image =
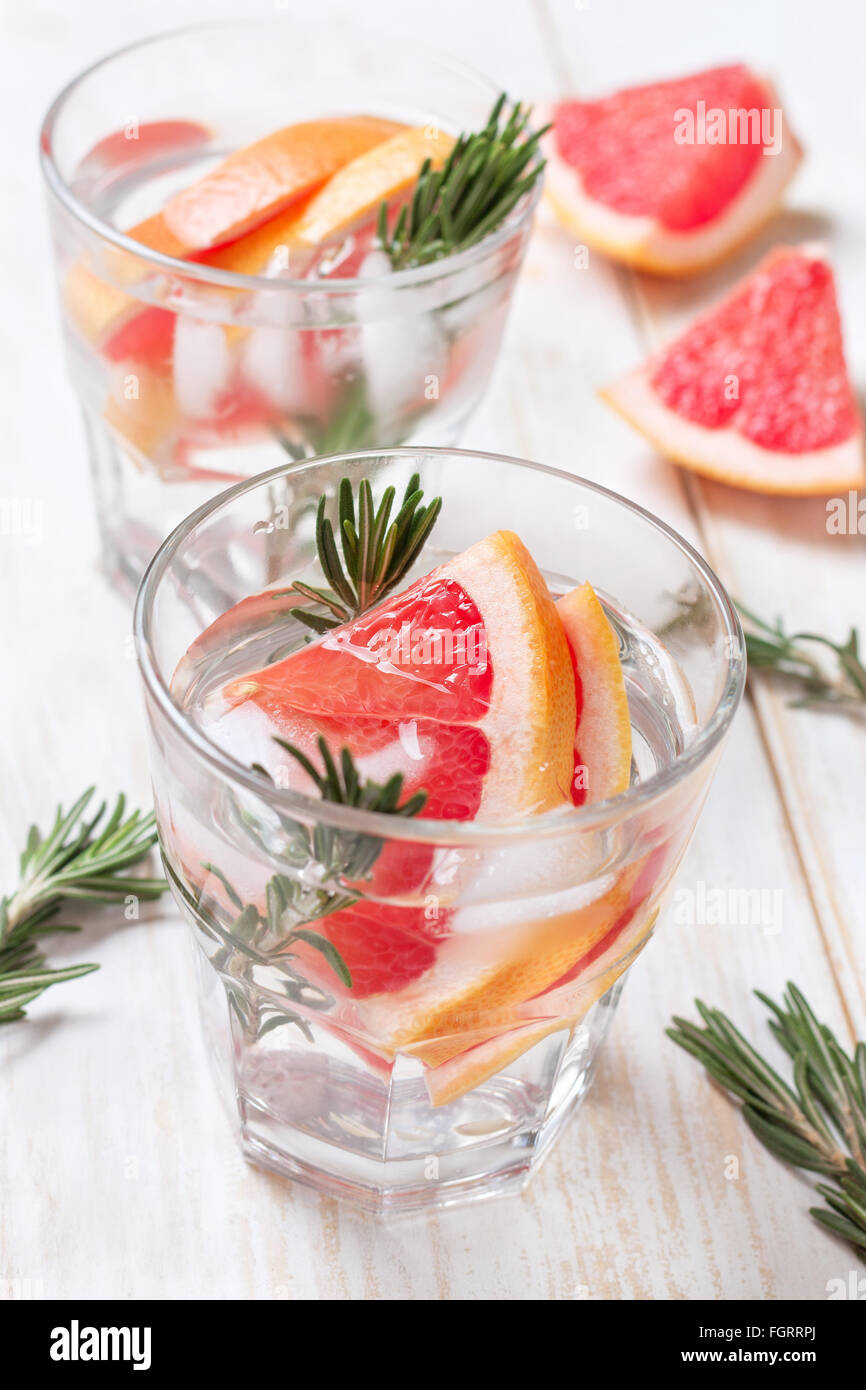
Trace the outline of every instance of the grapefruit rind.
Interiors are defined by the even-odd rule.
[[[392,122],[364,115],[327,118],[292,124],[230,154],[213,169],[169,199],[161,212],[167,230],[190,252],[203,251],[241,237],[326,182],[340,167],[393,134],[397,126]]]
[[[546,174],[545,197],[558,220],[581,242],[630,267],[667,277],[689,276],[721,263],[745,245],[775,213],[804,153],[791,129],[775,88],[768,79],[762,79],[768,109],[781,111],[781,146],[778,154],[760,157],[755,172],[720,215],[704,226],[681,232],[664,227],[654,216],[628,216],[587,195],[578,170],[563,160],[556,149],[552,131],[545,139]],[[549,109],[538,120],[550,120]]]
[[[759,493],[795,496],[818,496],[860,487],[866,479],[863,430],[855,405],[852,412],[858,424],[848,439],[816,449],[787,451],[765,448],[746,437],[732,425],[711,428],[689,419],[668,406],[653,386],[653,374],[658,362],[671,352],[679,339],[675,340],[640,366],[600,392],[601,398],[647,438],[663,456],[703,476]],[[827,262],[821,246],[806,244],[799,247],[777,247],[723,299],[685,329],[684,338],[702,324],[709,324],[759,277],[797,260]],[[829,289],[835,304],[831,275]],[[825,322],[815,330],[828,331]],[[844,348],[840,342],[839,353],[844,360]]]
[[[425,160],[430,159],[433,168],[441,168],[455,144],[453,138],[442,131],[418,127],[403,130],[363,153],[335,173],[305,207],[293,227],[286,229],[286,241],[306,246],[317,246],[376,210],[382,201],[388,201],[414,183]]]
[[[543,1008],[553,1010],[556,1016],[518,1025],[509,1031],[461,1052],[438,1066],[430,1066],[425,1073],[425,1083],[431,1103],[436,1109],[449,1104],[497,1074],[551,1034],[564,1031],[573,1032],[596,1002],[607,992],[644,947],[652,933],[659,910],[657,906],[646,916],[640,916],[594,964],[592,977],[585,981],[579,976],[559,991],[555,991],[543,1001]]]
[[[581,686],[581,701],[575,746],[588,778],[586,804],[613,797],[626,790],[631,780],[632,737],[628,698],[621,665],[617,638],[591,585],[587,582],[559,598],[557,607],[575,663]]]
[[[442,568],[442,576],[455,579],[480,611],[495,677],[489,710],[479,724],[490,745],[491,759],[477,819],[500,820],[552,809],[567,800],[572,768],[572,752],[576,707],[571,660],[562,624],[545,582],[529,552],[514,532],[500,531],[475,544]]]
[[[441,943],[434,966],[415,983],[393,994],[371,997],[359,1005],[358,1014],[362,1032],[387,1052],[407,1051],[433,1067],[466,1050],[467,1042],[497,1034],[514,1022],[514,1006],[537,996],[565,975],[597,942],[601,941],[626,908],[637,869],[630,867],[585,904],[541,919],[528,918],[514,927],[456,932]],[[529,901],[525,912],[533,911]]]
[[[652,388],[646,366],[630,373],[599,393],[625,420],[642,433],[662,455],[702,476],[756,492],[795,496],[825,495],[862,486],[865,479],[863,430],[847,441],[823,449],[794,453],[766,450],[731,428],[707,429],[669,409]]]

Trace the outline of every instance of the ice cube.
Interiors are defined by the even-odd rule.
[[[199,321],[182,314],[177,317],[174,335],[173,370],[175,398],[182,413],[194,419],[208,419],[217,413],[220,398],[227,388],[231,369],[231,353],[224,328],[221,324]]]
[[[590,881],[579,883],[555,892],[536,893],[504,900],[498,896],[489,901],[480,901],[471,906],[460,905],[450,922],[454,934],[469,934],[529,924],[579,911],[586,908],[613,888],[616,882],[616,874],[609,873]]]
[[[358,315],[362,322],[360,352],[369,406],[378,420],[389,420],[410,406],[437,399],[441,382],[447,366],[447,340],[438,316],[424,307],[425,300],[409,291],[394,292],[386,283],[393,273],[386,253],[377,250],[369,253],[359,269],[359,278],[372,281],[371,288],[359,294]]]
[[[296,329],[262,326],[252,330],[244,344],[242,354],[242,368],[244,376],[257,390],[261,391],[275,408],[289,415],[301,414],[309,410],[309,394],[305,366],[299,333]]]

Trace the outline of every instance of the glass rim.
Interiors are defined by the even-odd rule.
[[[162,270],[203,284],[239,290],[303,294],[342,294],[371,286],[369,279],[329,277],[322,282],[279,276],[249,275],[172,257],[147,247],[98,217],[72,191],[53,159],[53,132],[65,106],[85,79],[117,59],[151,45],[189,34],[240,27],[246,28],[278,25],[289,20],[307,30],[370,37],[420,51],[489,91],[492,103],[502,89],[476,69],[421,41],[392,36],[371,26],[324,21],[296,20],[291,16],[258,16],[237,20],[202,21],[147,35],[113,50],[77,72],[60,90],[46,110],[39,132],[40,165],[48,189],[69,214],[98,237],[122,251]],[[393,272],[380,287],[396,291],[455,274],[474,265],[504,245],[531,220],[541,196],[544,182],[543,173],[499,227],[468,249],[421,266]],[[544,158],[537,152],[533,164]]]
[[[531,839],[549,839],[618,822],[658,800],[700,766],[721,743],[734,717],[744,688],[746,669],[743,634],[737,610],[713,569],[683,537],[655,515],[615,491],[577,475],[520,457],[484,451],[441,447],[400,447],[352,451],[320,456],[297,465],[281,465],[241,481],[200,505],[169,534],[151,558],[137,591],[133,618],[134,646],[145,690],[197,758],[202,759],[228,781],[238,784],[285,815],[295,813],[330,826],[385,839],[489,848]],[[726,675],[714,708],[692,744],[667,765],[613,797],[581,807],[562,807],[507,823],[396,817],[378,812],[362,811],[275,786],[219,748],[182,712],[158,668],[151,641],[154,599],[167,569],[191,533],[220,509],[230,507],[237,498],[289,476],[293,478],[326,464],[388,458],[418,459],[422,455],[484,460],[529,469],[584,487],[618,504],[652,526],[677,547],[695,569],[715,601],[725,627]]]

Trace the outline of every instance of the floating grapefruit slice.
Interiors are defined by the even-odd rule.
[[[344,165],[309,203],[302,214],[294,238],[303,245],[317,245],[355,223],[378,208],[381,201],[389,201],[414,183],[425,160],[429,159],[435,169],[442,166],[454,146],[454,138],[437,129],[417,127],[403,131]]]
[[[316,758],[315,739],[321,732],[332,748],[349,745],[361,773],[381,779],[402,770],[407,795],[422,785],[428,793],[425,817],[503,821],[563,806],[570,800],[576,740],[583,761],[599,757],[598,777],[590,762],[587,793],[594,798],[614,794],[628,782],[631,736],[615,638],[591,588],[583,586],[554,606],[540,574],[516,535],[503,531],[491,536],[362,617],[275,664],[224,686],[209,734],[235,755],[275,766],[271,734],[279,733]],[[462,908],[455,900],[475,858],[447,865],[427,846],[395,843],[385,848],[358,903],[315,924],[341,952],[353,981],[344,993],[329,979],[326,987],[342,996],[341,1026],[385,1056],[409,1049],[428,1065],[439,1065],[494,1034],[514,1029],[513,1007],[564,977],[625,912],[637,868],[523,907]],[[300,948],[312,976],[321,971],[321,958]],[[614,706],[609,720],[601,718],[605,690]],[[305,790],[306,776],[298,767],[293,784]],[[230,613],[217,624],[235,632]],[[575,696],[575,674],[581,685],[581,711]]]
[[[170,233],[187,247],[187,253],[205,250],[239,238],[326,182],[340,167],[401,129],[395,123],[372,116],[348,116],[297,123],[274,132],[232,154],[188,188],[168,199],[161,216]]]
[[[626,264],[664,275],[687,275],[720,261],[747,240],[772,215],[802,156],[771,83],[739,64],[625,90],[594,101],[560,101],[552,111],[554,128],[547,138],[546,187],[550,203],[561,220],[583,242]]]
[[[617,795],[629,786],[632,750],[631,727],[627,694],[620,661],[617,640],[600,602],[588,582],[559,598],[557,608],[572,655],[575,673],[577,717],[572,788],[572,800],[578,806]]]
[[[407,793],[424,786],[430,795],[424,814],[432,818],[502,820],[548,810],[567,800],[572,774],[576,692],[564,629],[540,572],[517,535],[497,532],[366,614],[276,664],[226,685],[222,695],[231,707],[252,703],[267,715],[277,732],[297,738],[305,728],[314,736],[323,717],[332,736],[337,726],[355,755],[360,771],[379,780],[397,770],[404,772]],[[453,791],[465,781],[461,765],[468,734],[479,734],[489,753],[485,772],[470,796],[455,798]]]
[[[396,127],[397,133],[366,150],[341,167],[317,192],[228,246],[206,253],[205,262],[237,273],[256,274],[263,270],[278,247],[315,247],[353,227],[377,209],[382,201],[390,202],[414,183],[425,160],[429,158],[435,168],[441,166],[454,144],[453,139],[442,132],[420,127],[407,129]],[[336,274],[349,276],[353,271],[343,266]]]
[[[575,962],[606,937],[626,909],[637,868],[631,868],[605,881],[534,901],[455,908],[429,970],[399,990],[379,993],[358,1003],[357,1015],[362,1033],[384,1052],[406,1051],[433,1067],[521,1024],[515,1010],[523,1003],[543,993],[573,969]]]
[[[552,1033],[573,1030],[595,1004],[611,987],[644,946],[651,935],[659,909],[642,902],[641,910],[625,911],[604,937],[586,951],[572,971],[570,981],[548,992],[538,1006],[539,1013],[546,1016],[532,1022],[522,1023],[506,1032],[487,1039],[437,1065],[431,1065],[425,1073],[425,1081],[431,1102],[436,1108],[449,1104],[496,1074]]]
[[[128,229],[126,235],[152,250],[176,259],[204,260],[221,268],[254,274],[266,264],[269,255],[259,256],[260,246],[268,243],[270,236],[243,247],[244,233],[250,236],[261,223],[280,214],[295,222],[302,204],[344,164],[405,129],[388,120],[364,115],[306,122],[286,127],[233,154],[192,185],[168,201],[165,208]],[[64,287],[64,300],[68,313],[85,338],[102,348],[128,319],[141,313],[141,304],[122,290],[142,278],[142,264],[136,257],[119,250],[111,257],[113,285],[79,262],[71,268]],[[225,247],[222,256],[209,248],[241,238],[238,252]],[[278,229],[270,246],[280,245],[284,238]]]
[[[815,247],[777,248],[724,300],[660,353],[602,393],[605,399],[669,458],[704,475],[756,491],[793,495],[824,494],[861,485],[864,477],[862,425],[847,372],[833,274],[824,256]]]

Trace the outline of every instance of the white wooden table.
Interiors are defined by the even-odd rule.
[[[662,1034],[671,1012],[689,1012],[694,994],[718,1003],[760,1037],[764,1014],[748,993],[755,985],[777,994],[790,976],[803,984],[822,1014],[847,1037],[866,1028],[866,731],[841,718],[790,710],[780,695],[760,687],[744,705],[680,879],[680,886],[781,890],[781,922],[724,927],[665,925],[632,974],[590,1099],[524,1197],[387,1227],[243,1165],[214,1096],[188,995],[185,931],[168,903],[137,924],[104,912],[53,958],[100,960],[99,973],[46,994],[26,1022],[0,1030],[0,1295],[28,1290],[48,1297],[287,1298],[825,1298],[828,1280],[847,1277],[855,1260],[808,1219],[809,1184],[765,1155],[727,1102]],[[569,238],[542,218],[535,235],[493,388],[464,442],[536,458],[604,482],[656,511],[701,547],[734,592],[763,614],[840,636],[855,622],[866,631],[864,538],[827,535],[823,501],[768,500],[696,481],[661,461],[596,399],[595,391],[750,266],[770,240],[823,236],[837,265],[854,380],[866,383],[866,185],[863,180],[862,13],[841,1],[732,3],[707,9],[685,0],[548,0],[410,0],[369,0],[363,19],[447,47],[525,97],[596,90],[741,57],[776,73],[809,156],[784,214],[765,237],[722,271],[683,285],[652,284],[594,258],[578,271]],[[93,57],[149,31],[174,27],[206,12],[191,0],[103,0],[70,10],[58,0],[16,0],[0,54],[4,141],[2,496],[42,507],[42,536],[0,535],[3,770],[0,786],[0,882],[11,883],[25,826],[91,782],[148,799],[148,778],[128,612],[96,575],[96,539],[82,437],[63,370],[35,149],[38,118],[57,88]],[[221,0],[206,11],[236,18],[237,5]],[[355,5],[316,5],[348,17]]]

